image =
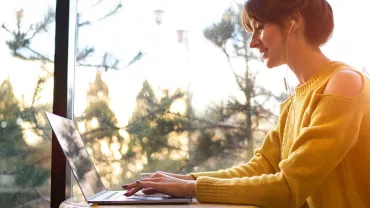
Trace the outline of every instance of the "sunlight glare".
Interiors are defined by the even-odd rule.
[[[131,171],[127,171],[125,175],[126,178],[131,178],[133,174],[132,173]]]
[[[130,136],[128,132],[124,130],[120,129],[122,130],[119,130],[119,134],[123,137],[125,142],[128,143],[130,142]]]
[[[122,155],[125,155],[127,153],[128,149],[128,145],[127,144],[123,144],[121,150]]]
[[[170,158],[173,160],[180,160],[181,158],[181,157],[178,151],[171,151]]]
[[[119,151],[120,145],[116,140],[115,142],[110,145],[110,149],[113,151]]]
[[[95,129],[99,127],[99,123],[96,117],[92,118],[92,120],[90,121],[90,125],[89,125],[91,129]]]
[[[170,107],[170,111],[176,113],[184,114],[186,111],[186,107],[185,103],[186,104],[184,100],[178,100],[174,102],[173,102],[171,106]]]
[[[82,134],[85,132],[86,132],[86,130],[84,122],[79,122],[78,125],[78,129],[81,135]]]
[[[136,170],[139,171],[143,170],[144,167],[142,161],[138,160],[136,160],[135,164],[136,162]]]
[[[143,165],[144,163],[145,165],[148,164],[148,157],[146,155],[142,155],[141,161]]]
[[[110,156],[111,154],[111,152],[109,148],[108,144],[106,140],[102,140],[104,141],[100,141],[100,146],[101,152],[107,156]]]
[[[122,154],[120,152],[116,151],[114,151],[113,154],[115,159],[118,160],[122,159]]]
[[[112,164],[113,169],[112,176],[113,174],[113,178],[119,177],[122,173],[123,171],[120,165],[120,163],[116,162]]]
[[[24,139],[27,145],[29,145],[35,147],[41,143],[42,142],[42,138],[35,133],[32,129],[32,125],[31,124],[27,122],[23,122],[23,124],[22,126],[24,130],[23,129],[24,136],[25,134]]]

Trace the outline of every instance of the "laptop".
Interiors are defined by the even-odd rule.
[[[73,121],[48,112],[44,112],[54,133],[64,153],[69,165],[80,188],[83,195],[88,203],[99,204],[175,204],[187,204],[192,202],[192,197],[175,197],[163,194],[154,196],[142,194],[128,197],[124,196],[125,191],[108,191],[103,184],[101,179],[89,155],[78,131],[77,130]]]

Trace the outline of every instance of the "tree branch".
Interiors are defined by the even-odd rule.
[[[227,53],[225,49],[222,49],[222,50],[226,57],[230,68],[233,74],[239,88],[243,91],[244,91],[244,88],[241,81],[239,80],[238,76],[234,70],[233,66],[232,66],[229,54]]]
[[[80,27],[92,24],[105,19],[109,17],[114,15],[122,6],[122,5],[120,2],[113,10],[102,17],[96,19],[96,20],[81,22],[83,23],[78,23],[78,27]],[[97,4],[100,3],[99,1]]]
[[[13,32],[12,32],[6,27],[4,23],[2,24],[2,28],[6,30],[8,32],[13,34]]]
[[[95,64],[77,64],[77,66],[82,67],[86,67],[97,68],[101,68],[108,69],[106,68],[117,70],[122,70],[126,68],[115,67],[111,66],[107,66]]]
[[[55,18],[55,12],[50,8],[49,7],[47,15],[45,15],[44,20],[41,22],[37,24],[36,23],[36,28],[32,35],[28,38],[29,41],[34,38],[37,34],[43,30],[47,31],[47,25],[53,22]],[[32,24],[30,27],[31,30],[32,26]]]

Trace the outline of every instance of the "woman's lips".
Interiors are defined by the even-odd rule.
[[[261,53],[264,59],[267,57],[267,51],[269,50],[263,50],[265,51],[261,51]]]

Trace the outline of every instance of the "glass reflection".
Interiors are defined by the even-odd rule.
[[[55,114],[46,113],[47,116],[55,134],[68,161],[68,162],[81,189],[85,197],[89,197],[101,191],[105,190],[105,188],[101,181],[99,176],[79,134],[75,127],[73,121],[54,115]]]

